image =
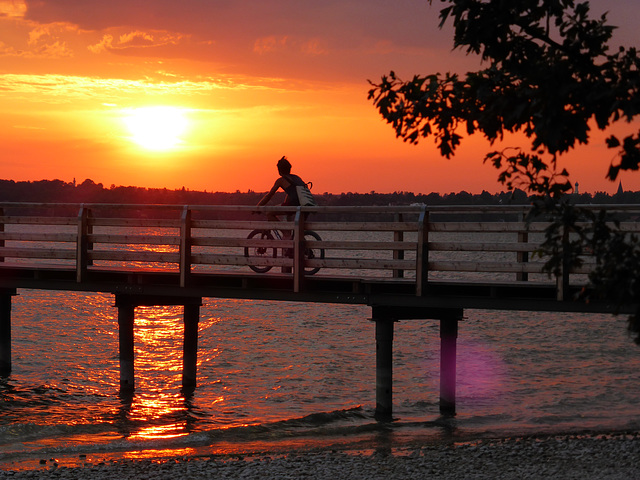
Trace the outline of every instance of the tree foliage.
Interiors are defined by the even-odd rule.
[[[454,46],[480,56],[487,68],[466,74],[464,78],[452,73],[415,76],[410,81],[402,81],[392,71],[370,90],[369,95],[382,115],[405,141],[416,143],[423,137],[434,135],[440,152],[447,158],[451,157],[462,140],[462,133],[471,134],[480,132],[491,142],[502,139],[506,132],[521,132],[531,139],[531,151],[549,154],[553,165],[558,154],[566,153],[578,143],[587,144],[592,124],[603,130],[618,120],[632,120],[640,111],[640,62],[636,49],[621,47],[611,54],[608,45],[615,27],[606,24],[606,15],[594,20],[589,17],[589,4],[565,0],[441,0],[447,6],[440,11],[441,26],[451,19],[454,26]],[[616,179],[619,170],[638,169],[640,133],[620,140],[612,135],[607,142],[608,147],[618,149],[618,161],[610,167],[609,178]]]
[[[523,189],[534,196],[534,214],[547,214],[552,220],[543,248],[552,256],[547,268],[555,273],[568,256],[575,265],[584,250],[595,251],[598,266],[591,280],[601,294],[610,295],[615,291],[617,301],[638,303],[640,297],[640,249],[637,239],[620,232],[607,216],[591,216],[566,201],[566,194],[572,190],[568,171],[559,169],[558,158],[580,144],[588,144],[592,127],[606,132],[616,122],[634,120],[640,113],[640,60],[635,48],[610,48],[614,27],[608,24],[606,14],[592,19],[588,2],[568,0],[441,0],[440,27],[451,21],[454,31],[453,46],[481,58],[483,68],[461,75],[453,73],[417,75],[405,82],[392,71],[370,86],[369,98],[399,137],[412,144],[433,136],[442,155],[450,159],[466,136],[479,133],[493,143],[512,133],[524,134],[529,145],[486,153],[485,160],[499,170],[499,180],[509,189]],[[638,170],[640,163],[640,131],[620,139],[611,134],[606,141],[607,147],[616,151],[606,176],[613,181],[623,170]],[[624,274],[615,272],[622,251],[626,254]],[[631,329],[640,336],[639,314],[631,318]],[[585,221],[592,222],[587,230],[579,224]],[[567,242],[566,232],[571,232],[573,241]]]

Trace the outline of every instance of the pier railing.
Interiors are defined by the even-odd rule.
[[[187,286],[193,274],[230,270],[248,272],[250,267],[271,267],[273,272],[293,275],[295,292],[302,290],[309,271],[320,269],[316,275],[367,277],[384,277],[397,282],[414,282],[417,296],[425,295],[430,280],[452,280],[493,282],[556,282],[559,300],[569,282],[583,283],[594,262],[587,257],[582,267],[551,277],[544,270],[545,258],[536,255],[548,222],[525,222],[528,207],[514,206],[487,207],[481,206],[297,207],[218,206],[2,203],[0,207],[0,266],[36,265],[75,269],[77,282],[82,282],[92,269],[158,269],[179,273],[180,286]],[[627,216],[620,228],[640,233],[640,223],[633,220],[640,212],[638,206],[589,206],[594,209],[620,210]],[[292,231],[293,237],[280,239],[263,236],[247,237],[254,230],[269,230]],[[255,213],[280,215],[284,220],[277,223]],[[255,247],[272,253],[259,256],[247,255]],[[303,234],[309,230],[317,232],[320,239]],[[322,252],[309,257],[305,252]]]

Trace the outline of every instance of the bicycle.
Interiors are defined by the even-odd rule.
[[[293,254],[287,255],[287,250],[293,251],[293,249],[274,247],[251,247],[247,246],[245,249],[245,257],[250,258],[277,258],[279,248],[281,251],[281,256],[284,257],[292,258]],[[275,240],[282,240],[283,236],[279,230],[275,229],[258,229],[254,230],[248,235],[247,239]],[[325,255],[324,249],[320,248],[314,248],[304,247],[304,260],[323,259]],[[304,241],[310,240],[321,241],[321,236],[314,231],[306,230],[304,233]],[[252,270],[258,273],[265,273],[272,269],[272,266],[266,266],[248,265]],[[319,271],[321,267],[309,267],[304,269],[305,275],[313,275]]]

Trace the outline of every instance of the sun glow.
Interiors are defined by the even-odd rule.
[[[124,121],[131,134],[131,140],[135,143],[144,148],[149,150],[162,151],[173,149],[183,143],[182,136],[188,128],[188,120],[185,115],[187,110],[175,107],[159,107],[144,107],[128,110],[125,113]]]

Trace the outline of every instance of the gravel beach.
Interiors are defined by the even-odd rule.
[[[484,441],[450,445],[435,445],[398,449],[385,453],[379,451],[367,454],[337,450],[311,451],[298,451],[285,454],[253,456],[208,456],[135,460],[117,460],[94,463],[86,462],[78,467],[67,467],[48,462],[40,469],[16,471],[7,469],[10,465],[0,465],[0,478],[21,479],[162,479],[292,479],[306,478],[323,479],[495,479],[614,479],[627,480],[640,479],[640,435],[634,434],[534,437]]]

